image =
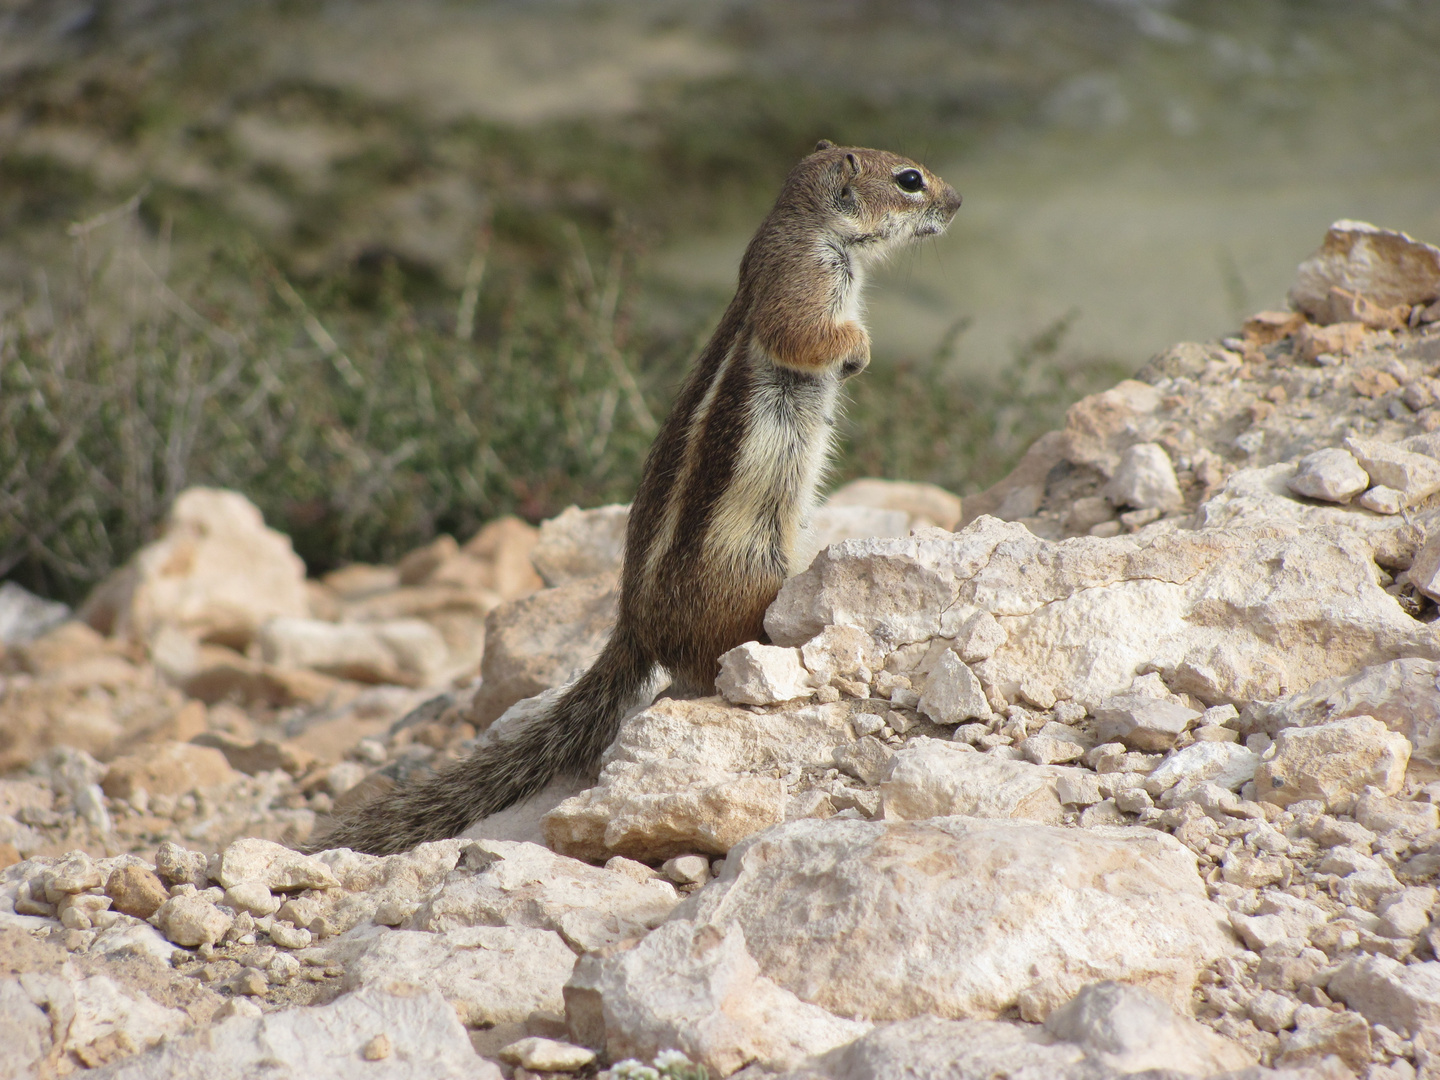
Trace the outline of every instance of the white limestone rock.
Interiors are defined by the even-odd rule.
[[[178,895],[170,898],[157,910],[151,921],[175,944],[189,948],[215,943],[221,940],[234,922],[233,916],[223,911],[215,904],[197,895]]]
[[[1386,307],[1402,304],[1428,303],[1440,295],[1440,249],[1415,240],[1402,232],[1384,229],[1361,221],[1338,220],[1329,227],[1322,248],[1299,265],[1288,296],[1293,307],[1321,321],[1329,321],[1330,289],[1338,287],[1365,297],[1373,303]]]
[[[399,993],[364,988],[323,1006],[288,1008],[256,1017],[238,1014],[187,1037],[167,1040],[153,1050],[87,1074],[103,1080],[247,1080],[260,1074],[275,1080],[358,1080],[365,1077],[382,1077],[386,1080],[429,1080],[441,1076],[463,1076],[477,1080],[501,1080],[500,1068],[478,1057],[452,1008],[437,991],[413,987]],[[360,1050],[383,1033],[390,1051],[378,1060],[365,1060]]]
[[[1253,1080],[1319,1080],[1319,1073],[1279,1072],[1255,1068],[1251,1054],[1135,988],[1108,983],[1088,986],[1075,1001],[1084,1007],[1081,1017],[1068,1017],[1066,1036],[1033,1025],[981,1020],[948,1020],[927,1016],[879,1027],[854,1042],[816,1058],[779,1080],[879,1080],[900,1077],[916,1080],[1106,1080],[1139,1073],[1172,1076],[1232,1075]]]
[[[1075,465],[1093,467],[1108,479],[1118,468],[1124,449],[1138,441],[1137,434],[1153,427],[1151,419],[1161,406],[1162,394],[1153,386],[1135,379],[1125,379],[1110,389],[1083,398],[1067,410],[1065,428],[1060,434],[1057,458],[1062,457]],[[1046,473],[1054,463],[1053,459],[1045,468]]]
[[[801,657],[816,686],[828,685],[836,677],[867,684],[871,681],[879,656],[875,643],[862,629],[846,626],[829,626],[801,647]]]
[[[1357,823],[1375,833],[1399,839],[1412,839],[1440,828],[1440,808],[1432,803],[1390,798],[1380,794],[1374,790],[1367,790],[1356,801],[1353,812]]]
[[[813,695],[814,684],[802,661],[800,650],[747,642],[719,657],[720,670],[715,686],[727,701],[738,704],[769,705]]]
[[[1164,751],[1172,748],[1179,737],[1199,720],[1201,713],[1171,699],[1160,698],[1133,691],[1113,696],[1096,705],[1093,711],[1096,718],[1095,735],[1099,742],[1122,742],[1131,749],[1148,752]]]
[[[598,862],[617,854],[654,863],[684,853],[723,854],[742,838],[785,819],[786,784],[769,773],[777,761],[797,766],[830,766],[834,747],[854,740],[848,703],[802,704],[763,714],[726,705],[719,697],[691,700],[662,699],[626,718],[607,754],[596,786],[563,802],[543,818],[547,844],[559,852]]]
[[[1355,499],[1357,505],[1376,514],[1383,515],[1397,515],[1407,504],[1405,494],[1400,490],[1384,485],[1375,485]]]
[[[223,901],[226,906],[261,917],[274,914],[282,905],[282,899],[274,895],[264,882],[259,880],[243,880],[225,889]]]
[[[1072,768],[1062,770],[1064,775],[1057,780],[1056,791],[1061,804],[1085,807],[1101,802],[1104,798],[1096,775],[1085,769]]]
[[[629,505],[607,505],[584,510],[574,506],[568,507],[555,517],[542,522],[539,528],[539,541],[531,553],[531,561],[547,587],[555,588],[599,575],[618,575],[622,567],[625,537],[630,509]]]
[[[1432,431],[1402,439],[1399,444],[1401,448],[1408,451],[1425,455],[1440,461],[1440,433]]]
[[[921,737],[893,755],[887,776],[880,787],[882,809],[886,820],[920,820],[959,814],[981,818],[1009,818],[1056,824],[1064,817],[1057,783],[1071,770],[997,758],[954,743]]]
[[[837,768],[854,776],[867,785],[872,785],[880,781],[887,772],[895,751],[872,735],[866,735],[848,745],[837,747],[834,753],[833,760]]]
[[[660,869],[661,876],[678,885],[702,884],[710,877],[710,862],[705,857],[696,855],[676,856],[666,861]]]
[[[969,720],[989,721],[993,715],[980,682],[969,666],[953,652],[946,650],[933,668],[917,707],[922,714],[940,724],[957,724]]]
[[[1282,892],[1266,890],[1252,915],[1233,911],[1230,916],[1232,926],[1252,950],[1259,952],[1286,939],[1305,941],[1311,929],[1328,921],[1329,913],[1318,905]]]
[[[1399,491],[1404,506],[1414,505],[1440,490],[1440,462],[1430,456],[1409,451],[1396,444],[1352,437],[1346,437],[1345,447],[1356,459],[1374,485],[1381,485]]]
[[[1026,738],[1019,747],[1026,760],[1033,764],[1042,765],[1061,764],[1078,760],[1083,757],[1087,748],[1072,740],[1039,733]]]
[[[625,718],[604,759],[605,763],[670,761],[691,763],[734,772],[758,771],[780,761],[802,766],[828,764],[833,746],[854,738],[851,719],[857,712],[848,702],[821,704],[795,702],[782,709],[758,713],[728,705],[717,697],[685,700],[661,699]]]
[[[1005,631],[989,611],[979,610],[965,620],[961,625],[955,638],[954,651],[966,664],[973,664],[990,658],[998,648],[1006,643],[1007,636]]]
[[[1138,509],[1153,509],[1165,512],[1178,509],[1185,504],[1170,457],[1163,447],[1156,443],[1137,443],[1124,450],[1114,474],[1105,488],[1104,494],[1114,506]]]
[[[320,889],[337,888],[339,883],[329,868],[320,860],[300,853],[272,841],[256,838],[245,838],[233,842],[221,853],[216,880],[227,889],[246,881],[260,881],[271,891],[284,892],[316,888]]]
[[[1358,871],[1378,869],[1381,864],[1370,856],[1354,848],[1342,845],[1329,849],[1315,866],[1320,873],[1347,876]]]
[[[982,569],[1001,541],[1031,535],[1022,526],[984,517],[955,534],[926,533],[906,538],[847,541],[822,551],[806,571],[787,580],[766,616],[766,630],[778,645],[801,645],[832,624],[855,625],[865,630],[886,648],[952,635],[960,629],[961,619],[946,620],[942,613],[951,611],[957,598],[957,576],[967,578]]]
[[[527,927],[557,932],[573,949],[592,951],[641,934],[660,923],[680,899],[671,885],[659,879],[643,882],[569,858],[533,844],[498,841],[472,841],[462,850],[460,860],[441,888],[418,906],[407,927],[436,933],[477,926]]]
[[[286,617],[271,619],[260,629],[258,639],[263,660],[274,667],[307,668],[334,676],[369,683],[391,683],[415,686],[433,685],[447,668],[450,653],[440,632],[428,622],[418,619],[396,619],[376,622],[335,623],[306,618]]]
[[[1440,1028],[1440,962],[1434,961],[1404,965],[1382,954],[1349,959],[1332,975],[1326,991],[1375,1024],[1382,1024],[1404,1036]]]
[[[301,934],[312,929],[320,936],[337,935],[371,922],[398,925],[446,881],[467,841],[449,839],[420,845],[406,853],[380,857],[340,849],[320,852],[312,857],[327,866],[341,887],[303,893],[304,906],[311,916],[300,920]],[[292,901],[281,910],[281,916],[296,902]]]
[[[949,530],[955,528],[961,518],[961,498],[934,484],[866,478],[845,484],[829,496],[824,505],[828,507],[859,506],[903,512],[908,516],[908,528],[936,527]]]
[[[1282,806],[1306,799],[1317,799],[1329,806],[1346,796],[1357,795],[1369,785],[1378,788],[1382,794],[1392,795],[1400,790],[1410,755],[1409,741],[1374,718],[1363,714],[1304,728],[1288,728],[1278,733],[1273,747],[1264,754],[1255,776],[1256,798]]]
[[[1053,1042],[1031,1025],[989,1020],[948,1020],[930,1015],[880,1026],[856,1040],[809,1061],[796,1071],[783,1073],[778,1080],[887,1080],[892,1077],[912,1080],[993,1080],[1002,1076],[1014,1080],[1101,1080],[1115,1074],[1100,1071],[1083,1048],[1070,1042]]]
[[[1111,977],[1142,985],[1184,1009],[1199,967],[1238,951],[1223,910],[1208,901],[1192,854],[1171,837],[1144,828],[1075,830],[1024,823],[953,817],[917,822],[869,822],[839,819],[789,821],[733,849],[719,878],[687,900],[675,917],[711,926],[718,936],[739,925],[762,974],[801,997],[840,1015],[898,1020],[927,1013],[952,1017],[995,1017],[1016,1006],[1025,994],[1061,1004],[1087,983]]]
[[[1109,1080],[1121,1073],[1100,1063],[1091,1049],[1069,1041],[1058,1041],[1033,1025],[991,1020],[942,1020],[938,1017],[919,1017],[882,1026],[848,1045],[816,1059],[803,1070],[783,1074],[782,1080],[878,1080],[901,1076],[918,1080],[993,1080],[998,1076],[1014,1080]]]
[[[44,874],[46,899],[52,903],[58,902],[63,895],[81,893],[100,886],[106,876],[93,858],[85,852],[77,850],[68,853]]]
[[[1253,1066],[1255,1056],[1187,1016],[1178,1014],[1162,999],[1142,988],[1112,981],[1088,984],[1070,1001],[1046,1016],[1044,1028],[1052,1036],[1084,1047],[1099,1063],[1124,1075],[1153,1070],[1170,1070],[1189,1075],[1207,1075]]]
[[[1272,702],[1256,704],[1248,710],[1246,732],[1261,732],[1272,737],[1282,728],[1310,726],[1351,716],[1368,715],[1383,722],[1391,730],[1405,735],[1412,745],[1414,756],[1440,767],[1440,663],[1433,659],[1403,658],[1316,682],[1307,689]]]
[[[1201,741],[1171,754],[1146,778],[1145,789],[1153,797],[1173,788],[1183,789],[1207,782],[1214,783],[1230,791],[1238,792],[1243,785],[1253,779],[1260,762],[1260,755],[1236,743],[1220,741]]]
[[[1341,878],[1335,887],[1335,895],[1341,904],[1369,909],[1374,907],[1379,900],[1401,891],[1402,887],[1392,870],[1385,866],[1379,865],[1371,869],[1358,870]]]
[[[0,981],[0,1033],[5,1034],[3,1068],[14,1068],[16,1076],[33,1075],[24,1067],[50,1054],[78,1053],[99,1063],[152,1046],[187,1031],[194,1022],[184,1010],[163,1006],[133,987],[102,974],[84,976],[68,962],[55,972],[28,971]],[[36,1012],[45,1018],[43,1030],[36,1023]]]
[[[1219,490],[1197,508],[1195,522],[1205,529],[1289,525],[1310,529],[1336,529],[1371,538],[1377,545],[1404,523],[1380,516],[1359,505],[1360,496],[1353,497],[1349,503],[1312,502],[1296,496],[1290,485],[1301,469],[1297,462],[1282,462],[1275,464],[1238,470],[1231,474]]]
[[[1247,1016],[1260,1030],[1275,1033],[1281,1032],[1292,1026],[1299,1002],[1288,995],[1267,989],[1261,991],[1252,998],[1247,1008]]]
[[[43,1000],[37,1003],[20,978],[12,976],[0,980],[0,1045],[5,1046],[12,1076],[34,1075],[37,1067],[52,1046],[52,1025]]]
[[[1282,1069],[1298,1066],[1318,1066],[1328,1064],[1327,1058],[1336,1061],[1338,1068],[1331,1067],[1330,1074],[1344,1076],[1343,1069],[1353,1075],[1368,1075],[1373,1054],[1372,1033],[1366,1019],[1352,1011],[1344,1010],[1337,1012],[1302,1004],[1294,1012],[1294,1030],[1282,1032],[1275,1064]]]
[[[677,1049],[722,1078],[753,1062],[771,1070],[784,1069],[864,1034],[870,1025],[842,1018],[806,1002],[762,974],[738,924],[723,928],[676,918],[651,933],[637,947],[588,965],[583,960],[565,993],[572,1032],[583,1032],[587,1043],[604,1049],[611,1059],[634,1058],[649,1061],[662,1050]]]
[[[576,1072],[595,1060],[595,1052],[587,1048],[547,1038],[531,1036],[505,1046],[500,1052],[502,1060],[536,1072]]]
[[[265,526],[259,509],[237,492],[197,487],[184,490],[173,503],[159,539],[140,549],[124,567],[93,592],[79,616],[99,630],[148,644],[169,626],[195,640],[218,642],[243,650],[266,621],[274,617],[305,617],[310,615],[303,562],[294,552],[289,538]]]
[[[1380,918],[1375,932],[1392,939],[1405,940],[1418,938],[1429,928],[1431,915],[1437,903],[1437,890],[1431,886],[1408,887],[1396,894],[1386,897],[1377,905],[1375,914]]]
[[[1288,482],[1289,489],[1299,495],[1334,503],[1345,503],[1369,487],[1372,481],[1350,452],[1339,448],[1328,448],[1311,453],[1300,459],[1298,471]]]
[[[168,966],[179,950],[173,945],[155,928],[147,924],[123,921],[119,921],[114,925],[100,931],[90,945],[90,952],[95,955],[109,957],[148,957]]]
[[[1144,537],[1040,539],[1020,525],[982,517],[956,534],[925,533],[902,539],[850,541],[824,551],[807,571],[788,580],[767,614],[767,630],[778,645],[799,645],[833,622],[859,626],[888,649],[955,635],[974,610],[989,610],[1008,638],[976,671],[991,700],[1016,701],[1024,680],[1068,690],[1072,701],[1088,708],[1128,688],[1140,670],[1158,671],[1175,693],[1190,693],[1208,704],[1271,700],[1304,688],[1319,679],[1404,656],[1440,658],[1440,644],[1430,629],[1407,616],[1377,584],[1370,547],[1348,533],[1283,526],[1172,532]]]
[[[1407,573],[1410,581],[1418,591],[1433,600],[1440,600],[1440,531],[1430,537],[1416,554]]]
[[[465,718],[482,731],[514,704],[560,686],[592,664],[613,631],[618,601],[617,581],[613,574],[598,574],[501,604],[487,615],[481,670],[482,681]]]
[[[573,969],[576,956],[556,932],[523,926],[476,925],[439,932],[375,929],[356,937],[347,937],[321,949],[319,955],[343,969],[342,987],[347,991],[368,987],[422,986],[440,992],[466,1027],[492,1027],[504,1024],[522,1024],[536,1011],[557,1015],[563,1013],[562,989]]]
[[[722,855],[743,838],[785,819],[786,789],[782,780],[771,776],[746,774],[689,762],[647,760],[643,762],[613,761],[602,770],[599,784],[561,802],[540,820],[547,846],[577,859],[601,862],[616,855],[652,862],[691,852]]]

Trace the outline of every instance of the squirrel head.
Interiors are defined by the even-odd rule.
[[[948,183],[920,164],[884,150],[839,146],[822,139],[813,152],[798,164],[786,182],[787,192],[813,215],[828,237],[853,257],[867,263],[878,260],[905,243],[943,232],[961,204],[961,198]]]

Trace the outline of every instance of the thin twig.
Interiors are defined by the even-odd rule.
[[[350,359],[296,291],[285,278],[272,268],[271,277],[277,292],[300,318],[311,340],[330,361],[342,378],[351,389],[358,390],[364,387],[366,381]]]
[[[485,270],[490,240],[490,229],[482,228],[478,236],[476,249],[467,268],[457,309],[455,329],[455,338],[469,342],[473,338],[474,320],[481,284]]]
[[[67,227],[67,235],[77,239],[85,237],[90,233],[136,212],[143,200],[150,193],[151,185],[147,182],[139,191],[124,203],[96,215],[84,221],[73,223]]]

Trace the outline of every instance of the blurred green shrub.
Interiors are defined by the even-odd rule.
[[[1066,348],[1064,338],[1079,313],[1072,312],[1053,321],[1032,337],[1015,345],[1011,360],[992,377],[967,372],[953,361],[969,319],[957,319],[930,356],[876,363],[847,385],[852,399],[844,425],[838,474],[845,479],[868,476],[926,481],[969,495],[1000,479],[1039,435],[1063,425],[1065,409],[1079,398],[1105,388],[1130,374],[1122,363],[1108,359],[1081,356]]]
[[[150,536],[176,493],[192,484],[240,489],[259,505],[272,525],[290,534],[312,570],[355,560],[390,560],[441,530],[468,536],[487,518],[513,511],[537,520],[571,503],[627,500],[663,404],[654,388],[659,372],[637,373],[639,350],[628,336],[627,248],[617,242],[603,266],[593,268],[578,239],[553,291],[503,278],[480,328],[475,325],[481,275],[456,303],[466,337],[416,319],[401,298],[397,274],[382,272],[376,307],[313,307],[258,253],[228,257],[208,288],[203,277],[179,293],[162,279],[131,215],[123,221],[76,229],[78,273],[69,287],[0,313],[0,573],[43,593],[75,599]]]

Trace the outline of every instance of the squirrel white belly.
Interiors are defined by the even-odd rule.
[[[657,667],[669,672],[678,693],[712,693],[720,655],[745,641],[763,639],[763,616],[793,565],[829,454],[840,385],[869,363],[869,338],[860,318],[865,269],[901,245],[945,230],[962,201],[951,187],[922,166],[886,151],[841,147],[823,141],[792,172],[742,258],[736,294],[690,373],[647,458],[628,524],[617,624],[596,662],[539,717],[504,738],[485,740],[467,756],[342,814],[310,850],[343,847],[381,855],[404,851],[420,843],[459,835],[473,823],[538,792],[557,774],[591,769],[615,737],[621,719],[649,689]]]

